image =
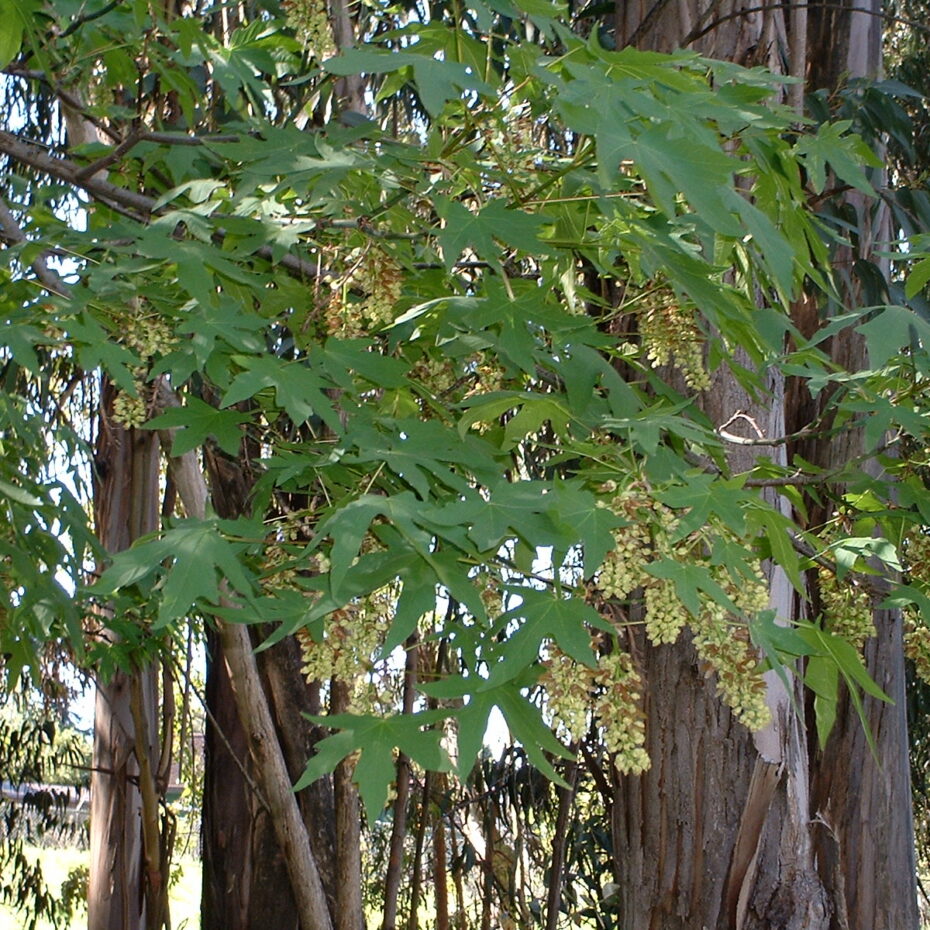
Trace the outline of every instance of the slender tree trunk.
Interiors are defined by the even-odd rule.
[[[360,809],[358,793],[353,781],[354,765],[348,758],[340,762],[333,773],[336,833],[336,889],[335,930],[364,930],[364,918],[361,893],[361,838]],[[333,680],[331,684],[331,706],[334,714],[344,713],[349,710],[349,686],[344,682]]]
[[[566,781],[569,787],[558,786],[557,790],[558,806],[555,830],[553,838],[549,868],[546,902],[545,930],[557,930],[561,909],[563,881],[566,856],[566,848],[578,774],[578,764],[572,761],[566,768]]]
[[[97,680],[91,796],[91,863],[88,899],[89,930],[147,930],[146,912],[152,907],[144,876],[141,781],[144,776],[147,790],[152,790],[151,773],[158,765],[156,698],[157,690],[154,666],[148,666],[133,675],[118,670],[108,680]],[[98,441],[95,453],[94,511],[98,536],[104,548],[113,554],[126,548],[136,539],[157,528],[159,519],[158,440],[154,433],[124,429],[111,418],[115,388],[106,383],[102,388]],[[139,740],[133,718],[132,695],[137,692],[137,716],[145,721],[148,740]],[[114,635],[103,626],[99,635],[106,637]],[[145,758],[145,772],[140,771],[138,758]]]
[[[444,817],[440,808],[437,804],[432,814],[433,824],[433,875],[435,908],[436,912],[435,925],[436,930],[449,930],[449,905],[447,857],[445,827]],[[442,788],[441,781],[438,787]]]
[[[248,735],[238,713],[232,682],[220,638],[215,632],[208,633],[206,698],[209,714],[206,725],[202,835],[203,857],[201,916],[203,930],[259,930],[273,926],[285,930],[296,930],[298,923],[297,909],[268,812],[256,786],[257,776],[249,749]],[[238,463],[210,450],[206,455],[213,507],[221,518],[235,518],[246,512],[251,481],[245,469]]]
[[[401,752],[397,759],[396,794],[392,809],[393,813],[388,862],[384,890],[384,912],[382,930],[396,930],[399,893],[403,874],[405,840],[407,835],[407,816],[411,771],[409,758]],[[403,699],[403,713],[412,713],[415,699],[419,654],[418,637],[415,633],[407,639]]]

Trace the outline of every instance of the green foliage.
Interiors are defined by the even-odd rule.
[[[890,479],[911,477],[908,463],[883,454],[905,436],[923,448],[930,423],[925,397],[927,324],[907,306],[841,307],[828,259],[845,234],[809,207],[835,181],[868,195],[874,158],[849,120],[797,126],[794,114],[771,103],[776,78],[682,53],[610,52],[571,36],[548,3],[519,4],[549,37],[539,50],[487,30],[411,23],[325,62],[314,86],[364,71],[385,110],[416,98],[424,110],[403,132],[366,118],[294,127],[304,67],[282,22],[269,16],[239,28],[224,46],[190,18],[154,23],[145,4],[120,4],[73,35],[74,67],[145,120],[228,130],[186,146],[170,134],[152,134],[125,150],[112,170],[114,183],[144,191],[144,204],[121,204],[112,191],[87,211],[87,227],[63,233],[49,212],[18,204],[38,242],[62,240],[75,262],[73,293],[37,301],[22,292],[5,301],[5,356],[15,392],[0,414],[16,427],[0,458],[3,571],[11,576],[0,609],[0,634],[11,672],[36,661],[37,642],[63,637],[81,651],[81,613],[107,600],[119,606],[126,633],[108,661],[126,666],[161,633],[174,634],[191,616],[254,624],[268,643],[300,630],[318,644],[337,638],[336,617],[359,614],[397,586],[381,648],[387,656],[432,616],[428,637],[452,656],[441,681],[424,682],[413,715],[349,713],[318,720],[339,731],[321,742],[301,786],[357,752],[356,775],[371,821],[382,810],[397,748],[428,769],[448,770],[440,720],[456,721],[459,773],[468,773],[493,707],[499,708],[533,764],[557,780],[552,758],[571,754],[553,735],[535,687],[551,649],[593,666],[605,641],[621,646],[652,601],[682,615],[707,656],[753,640],[786,681],[797,672],[814,693],[820,740],[829,734],[843,680],[858,708],[861,692],[882,699],[852,645],[830,631],[828,618],[794,626],[737,598],[767,558],[803,594],[814,565],[833,558],[837,575],[898,571],[895,539],[928,517],[916,501],[895,503]],[[61,436],[56,424],[29,425],[58,384],[40,364],[51,357],[73,372],[101,374],[136,403],[146,429],[175,430],[170,453],[234,458],[257,475],[248,519],[165,519],[162,530],[114,557],[95,585],[79,584],[86,559],[101,557],[69,492],[34,479],[37,449]],[[736,458],[731,435],[707,413],[714,379],[732,379],[760,407],[776,401],[772,383],[789,376],[828,400],[819,430],[864,435],[860,456],[828,473],[774,454]],[[831,334],[854,331],[867,341],[869,368],[843,371],[791,317],[802,297],[829,307]],[[858,516],[841,489],[869,496],[875,535],[854,530],[828,541],[802,519],[813,485],[818,504]],[[144,103],[132,97],[137,64],[113,37],[146,28],[162,37],[149,45],[149,66],[164,96]],[[609,598],[598,588],[603,564],[630,539],[641,548],[642,566],[633,588]],[[218,92],[213,115],[198,115],[208,70]],[[761,686],[762,666],[750,656],[746,687]],[[10,261],[10,277],[35,284],[30,272]],[[915,294],[926,275],[919,263],[905,292]],[[860,466],[877,459],[887,470],[880,479]],[[772,497],[782,487],[796,517]],[[385,655],[359,657],[365,671]],[[63,565],[71,588],[54,577]]]

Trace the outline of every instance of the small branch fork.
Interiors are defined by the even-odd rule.
[[[719,436],[730,443],[746,446],[763,446],[772,447],[779,446],[804,439],[823,438],[831,435],[836,431],[820,431],[813,429],[806,429],[787,435],[771,438],[767,438],[755,418],[739,409],[724,423],[716,429]],[[738,422],[746,422],[757,438],[739,436],[729,431],[728,427]]]

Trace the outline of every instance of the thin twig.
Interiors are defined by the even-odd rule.
[[[90,13],[86,13],[76,18],[58,37],[60,39],[66,38],[88,23],[104,16],[112,11],[121,4],[122,0],[113,0],[100,9]]]
[[[839,428],[818,431],[810,428],[804,429],[791,434],[770,438],[766,437],[763,431],[753,417],[739,409],[728,420],[716,429],[717,434],[723,439],[731,443],[746,446],[779,446],[801,440],[820,438],[828,438],[840,432]],[[757,438],[741,437],[729,432],[726,428],[738,420],[747,422],[756,434]]]
[[[88,165],[80,169],[75,176],[76,180],[81,181],[103,171],[118,160],[142,140],[142,134],[134,130],[110,152]]]
[[[206,697],[192,681],[188,668],[184,668],[183,674],[185,685],[185,690],[194,694],[203,709],[206,718],[212,725],[218,737],[235,764],[249,789],[255,796],[259,803],[265,811],[270,812],[270,806],[265,799],[260,788],[251,777],[245,765],[233,748],[220,723],[210,709]],[[175,675],[179,669],[174,668]]]
[[[242,140],[241,134],[214,134],[199,136],[187,134],[156,131],[145,131],[141,133],[142,141],[151,142],[162,145],[175,146],[199,146],[210,144],[235,143]]]
[[[837,472],[830,472],[818,475],[794,474],[796,475],[768,478],[748,479],[743,483],[743,487],[762,488],[796,487],[818,485],[832,481],[837,476]]]

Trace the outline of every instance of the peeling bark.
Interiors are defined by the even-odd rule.
[[[157,691],[154,667],[149,666],[132,676],[119,670],[108,681],[98,680],[95,708],[93,767],[91,778],[91,864],[88,896],[89,930],[152,930],[145,915],[153,916],[143,877],[142,799],[138,788],[143,777],[147,789],[155,790],[151,778],[140,773],[139,758],[150,771],[158,762],[156,701]],[[158,527],[158,438],[152,433],[124,429],[111,418],[115,389],[107,384],[102,388],[98,440],[95,456],[94,514],[98,537],[106,550],[113,554],[129,547],[134,540]],[[137,690],[138,712],[147,725],[147,739],[138,734],[131,707],[133,690]],[[99,634],[108,637],[104,619]],[[149,859],[147,866],[158,866]]]
[[[333,924],[319,870],[296,799],[259,672],[247,626],[216,620],[217,638],[221,648],[238,717],[246,733],[249,751],[255,764],[255,776],[289,879],[301,930],[332,930]],[[172,458],[169,463],[178,492],[188,514],[196,518],[205,516],[206,486],[203,476],[195,466],[192,453],[178,459]]]

